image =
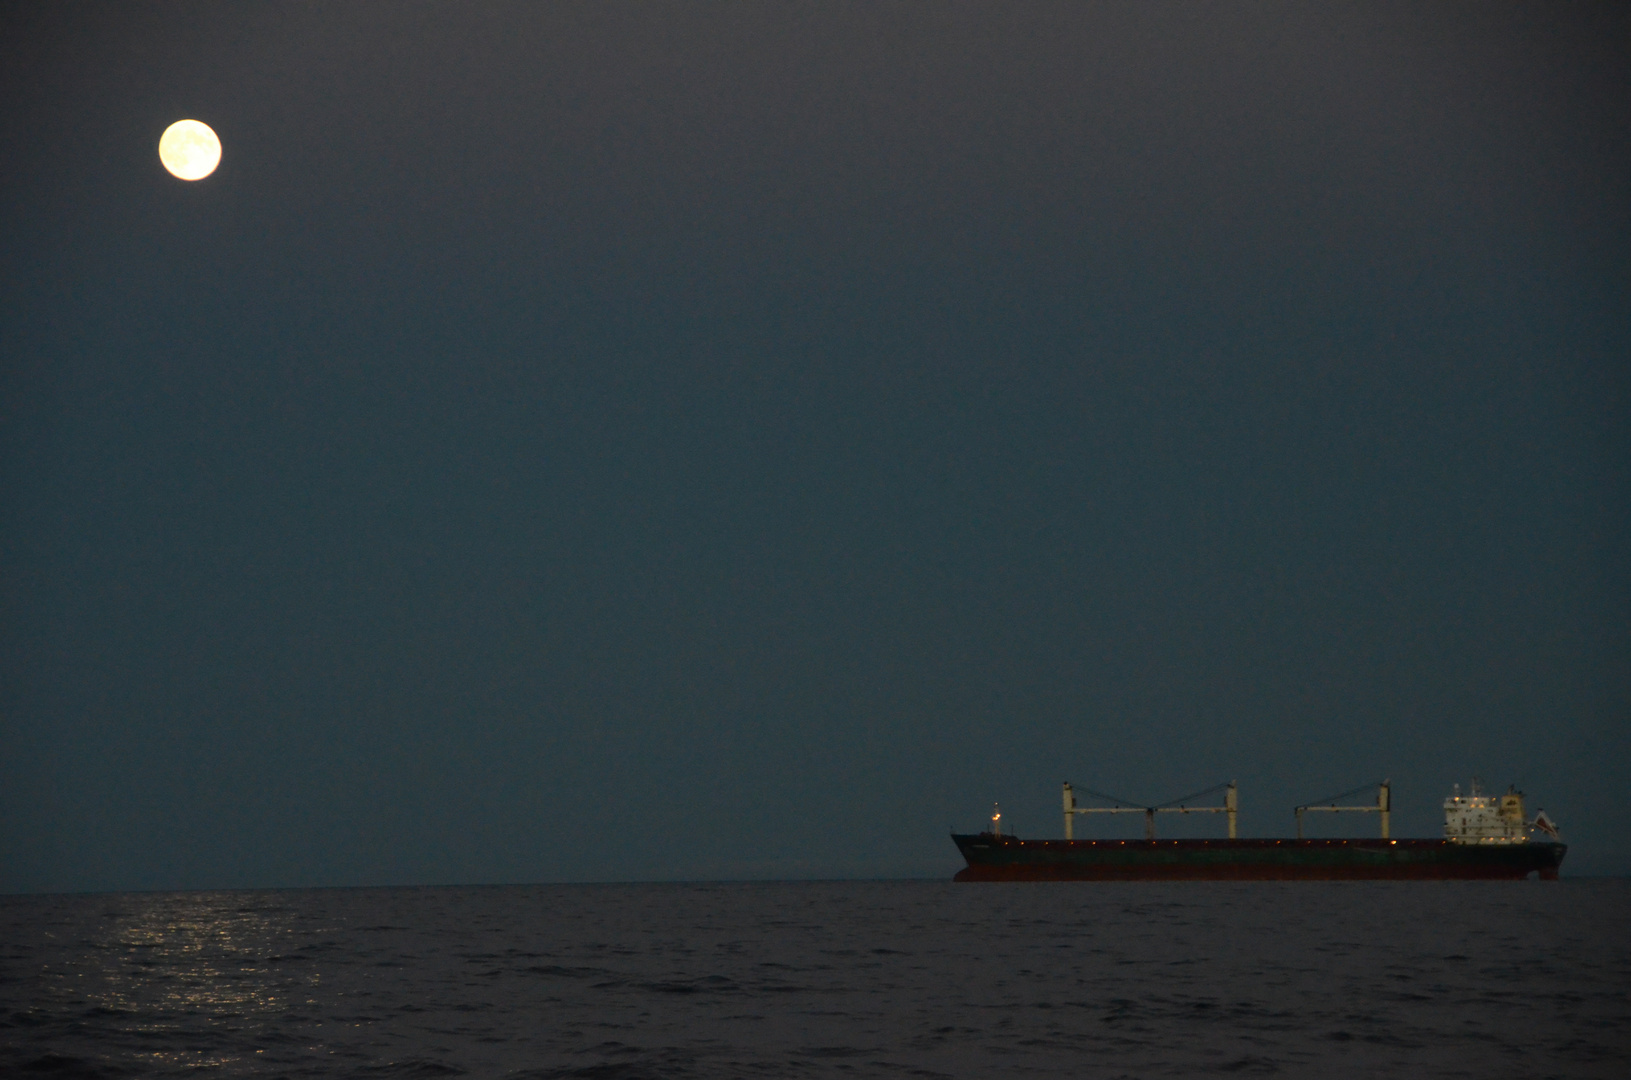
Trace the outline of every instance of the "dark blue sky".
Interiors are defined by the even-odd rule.
[[[1631,872],[1631,611],[1626,410],[1631,338],[1631,16],[1623,5],[621,4],[7,4],[0,26],[0,890],[945,873],[959,864],[946,827],[976,827],[997,798],[1021,834],[1057,835],[1060,780],[1158,801],[1236,777],[1248,835],[1287,833],[1292,804],[1388,775],[1395,783],[1396,833],[1434,835],[1451,782],[1519,783],[1564,826],[1574,872]],[[158,135],[183,116],[212,124],[226,148],[215,176],[187,185],[159,168]]]

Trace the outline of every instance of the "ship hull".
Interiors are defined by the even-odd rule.
[[[1544,879],[1555,879],[1567,847],[1559,843],[1476,844],[1424,839],[1273,840],[1028,840],[988,834],[952,836],[969,865],[955,876],[957,881],[1129,880],[1290,880],[1523,879],[1535,874]]]

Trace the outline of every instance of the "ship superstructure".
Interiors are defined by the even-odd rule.
[[[1444,801],[1445,820],[1444,837],[1458,843],[1493,844],[1513,844],[1529,842],[1531,830],[1540,830],[1556,838],[1556,830],[1541,811],[1534,821],[1525,822],[1522,793],[1511,787],[1507,793],[1497,796],[1484,795],[1480,782],[1475,777],[1466,796],[1462,795],[1460,785],[1454,785],[1452,795]]]

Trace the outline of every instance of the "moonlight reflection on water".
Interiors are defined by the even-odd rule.
[[[901,1076],[985,1077],[999,1070],[1077,1078],[1086,1063],[1105,1073],[1320,1072],[1325,1077],[1505,1075],[1619,1076],[1631,1023],[1624,973],[1631,968],[1631,884],[1606,879],[1552,883],[1161,884],[966,886],[932,882],[365,889],[0,898],[5,1031],[0,1070],[47,1069],[72,1075],[190,1075],[204,1065],[220,1076],[338,1076],[378,1070],[393,1074],[565,1077]]]

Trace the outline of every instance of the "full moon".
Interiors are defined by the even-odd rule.
[[[196,120],[186,119],[175,122],[164,131],[159,143],[159,156],[164,167],[177,178],[190,181],[203,179],[215,171],[221,158],[221,144],[216,134],[208,125]]]

